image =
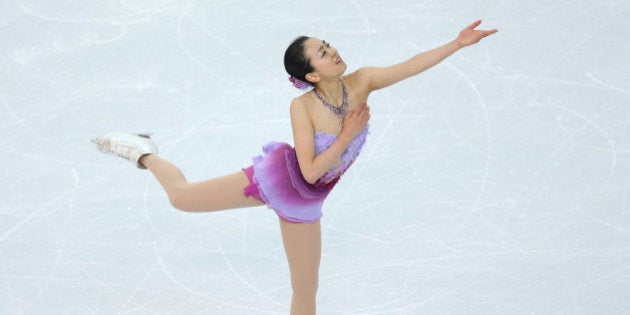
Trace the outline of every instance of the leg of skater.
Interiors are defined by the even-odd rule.
[[[243,171],[195,183],[188,183],[185,177],[179,169],[171,163],[155,154],[151,154],[140,157],[139,163],[150,170],[166,192],[172,205],[177,209],[184,211],[195,212],[203,212],[257,206],[263,205],[263,203],[257,199],[245,196],[244,189],[249,183],[247,176]]]
[[[311,224],[303,223],[293,223],[280,219],[281,232],[290,270],[291,281],[293,292],[290,315],[308,315],[315,314],[316,310],[316,295],[318,287],[319,269],[321,254],[321,226],[319,221]]]
[[[133,163],[139,168],[149,168],[166,192],[174,207],[181,210],[194,212],[211,211],[264,205],[263,203],[255,198],[246,197],[244,189],[249,185],[249,177],[242,171],[221,177],[196,183],[188,183],[179,169],[175,166],[157,155],[158,149],[148,135],[130,134],[114,132],[97,137],[91,140],[101,152],[123,158]]]

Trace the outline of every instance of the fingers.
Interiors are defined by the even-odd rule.
[[[361,116],[360,116],[364,125],[368,123],[367,122],[370,118],[370,107],[365,103],[362,104]]]
[[[344,120],[348,120],[352,119],[356,116],[360,114],[360,105],[352,109],[347,112],[344,118]]]
[[[364,130],[367,125],[370,118],[370,107],[365,103],[361,103],[348,112],[343,121],[342,131],[350,137],[354,137]]]
[[[367,113],[368,111],[369,113],[369,106],[368,108],[367,103],[362,103],[360,106],[359,104],[360,108],[360,112],[363,114]]]
[[[499,29],[494,29],[490,30],[484,31],[483,37],[485,37],[493,34],[499,31],[497,30]]]
[[[468,30],[473,30],[477,27],[482,23],[482,20],[477,20],[467,27],[465,28]],[[495,29],[491,29],[493,30],[479,30],[483,33],[484,37],[495,33],[499,30]]]
[[[369,113],[370,109],[368,105],[367,107],[367,103],[362,103],[357,107],[358,111],[360,117],[363,118],[366,116],[370,117],[369,116]]]
[[[352,121],[363,122],[363,124],[369,120],[370,116],[370,107],[365,103],[360,103],[362,104],[358,105],[347,113],[345,119],[344,117],[344,121],[346,121],[350,123]]]
[[[368,103],[363,103],[362,105],[362,109],[365,113],[369,115],[370,107],[366,104]]]
[[[460,32],[458,39],[458,43],[463,47],[468,46],[474,44],[478,42],[482,39],[495,33],[499,31],[497,29],[485,30],[474,30],[481,24],[482,20],[478,20],[473,23]]]
[[[363,104],[358,105],[354,108],[348,112],[347,116],[355,115],[360,116],[366,111],[366,107],[369,112],[369,108],[366,103],[361,103]]]
[[[473,30],[474,29],[480,25],[482,21],[481,20],[477,20],[467,27],[467,29]]]
[[[361,104],[356,107],[358,108],[356,108],[359,113],[363,113],[365,111],[367,107],[367,103],[361,103]]]

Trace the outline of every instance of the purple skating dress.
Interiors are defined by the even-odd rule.
[[[271,142],[263,147],[264,155],[253,157],[253,167],[244,170],[250,179],[250,185],[245,188],[245,196],[258,198],[276,212],[278,216],[290,222],[307,223],[314,223],[322,217],[322,206],[325,199],[343,174],[351,165],[358,156],[365,142],[369,127],[367,127],[353,139],[342,156],[339,164],[333,167],[313,184],[309,184],[303,177],[298,164],[295,149],[286,143]],[[336,135],[316,131],[315,138],[316,155],[322,153],[336,141]]]

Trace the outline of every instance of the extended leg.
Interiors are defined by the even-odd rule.
[[[139,168],[149,168],[165,190],[171,202],[175,208],[185,211],[211,211],[263,205],[263,203],[254,198],[245,197],[244,188],[250,183],[247,176],[243,171],[217,178],[195,183],[188,183],[179,169],[175,166],[157,155],[158,149],[151,139],[146,135],[130,134],[118,132],[112,132],[91,140],[101,152],[123,158],[132,162]]]
[[[250,207],[264,205],[259,200],[244,196],[244,188],[250,183],[246,175],[243,171],[195,183],[188,183],[181,171],[174,165],[155,154],[150,154],[142,157],[139,162],[150,170],[164,189],[167,194],[172,205],[176,208],[183,211],[198,212],[213,211],[237,208]]]
[[[291,281],[293,292],[290,315],[308,315],[315,314],[316,308],[316,295],[318,287],[318,275],[321,256],[321,226],[319,221],[311,224],[301,223],[292,223],[280,218],[280,224],[285,250],[287,256],[290,269]]]

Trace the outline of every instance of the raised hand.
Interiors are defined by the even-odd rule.
[[[493,34],[497,32],[497,29],[487,30],[474,30],[481,24],[482,20],[477,20],[472,24],[462,30],[456,40],[459,47],[463,47],[468,46],[474,44],[478,42],[483,38]]]

